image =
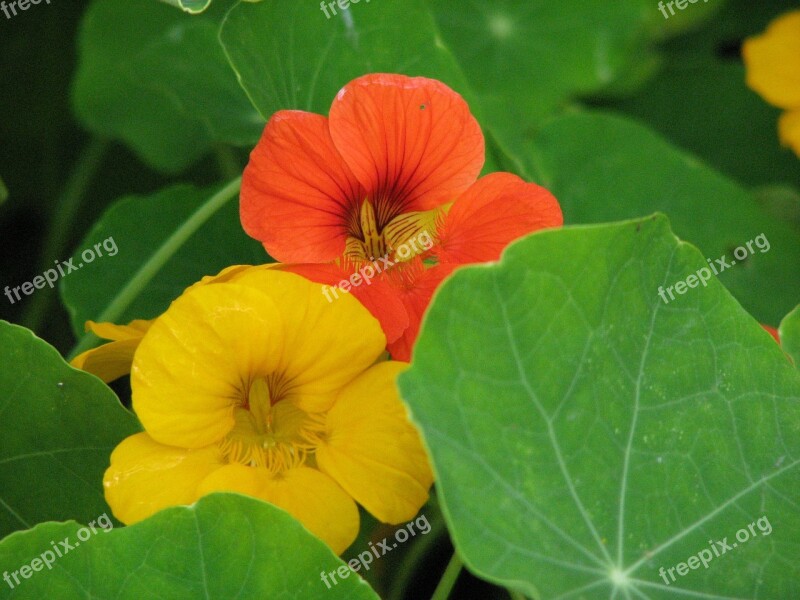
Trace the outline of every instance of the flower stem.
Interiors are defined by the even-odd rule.
[[[99,322],[117,321],[141,292],[166,263],[202,225],[232,198],[236,196],[241,186],[241,177],[237,177],[226,185],[205,202],[196,212],[171,234],[140,268],[100,315],[95,319]],[[93,334],[87,333],[81,339],[70,354],[70,358],[90,348],[99,339]]]
[[[452,556],[440,581],[435,590],[431,600],[447,600],[453,590],[463,567],[463,564],[456,550]]]

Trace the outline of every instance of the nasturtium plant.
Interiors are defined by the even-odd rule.
[[[777,600],[800,598],[800,461],[800,159],[797,154],[800,100],[797,0],[569,0],[300,0],[90,0],[84,3],[0,2],[0,136],[6,149],[0,173],[0,598],[228,598],[440,600],[620,600],[686,598]]]

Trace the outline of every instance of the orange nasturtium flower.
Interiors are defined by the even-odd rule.
[[[355,79],[338,92],[327,117],[302,111],[279,111],[271,117],[243,175],[240,210],[245,232],[262,242],[268,254],[285,263],[300,263],[284,267],[326,284],[350,278],[354,292],[382,323],[388,337],[388,348],[394,358],[408,360],[424,312],[438,283],[458,265],[496,260],[509,242],[535,230],[562,225],[562,214],[556,199],[546,190],[508,173],[496,173],[477,179],[484,162],[484,138],[464,99],[445,85],[432,79],[388,74],[372,74]],[[384,268],[367,286],[351,275],[396,262],[392,269]],[[394,291],[395,302],[383,302],[377,296],[385,298],[387,287]],[[328,268],[314,268],[310,263],[327,264]]]
[[[785,110],[779,121],[779,133],[782,144],[791,148],[800,157],[800,9],[788,13],[773,21],[762,35],[748,39],[743,46],[743,56],[747,72],[747,84],[767,101],[777,107]]]
[[[432,476],[421,442],[398,395],[394,379],[408,364],[385,360],[386,339],[377,320],[353,297],[344,297],[331,305],[321,293],[321,286],[294,274],[259,267],[239,268],[222,282],[191,287],[151,324],[135,353],[131,374],[132,404],[145,430],[122,441],[113,453],[104,478],[105,496],[116,517],[125,523],[134,523],[166,507],[194,503],[200,496],[215,491],[232,491],[255,496],[285,509],[340,554],[354,541],[360,525],[356,501],[381,521],[396,524],[412,518],[427,499]]]

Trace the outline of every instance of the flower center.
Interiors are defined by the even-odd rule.
[[[447,208],[403,213],[393,218],[383,226],[379,223],[373,204],[366,198],[361,206],[359,217],[359,225],[356,231],[352,231],[346,242],[345,258],[356,263],[376,260],[383,257],[396,261],[405,261],[428,250],[430,246],[421,241],[425,237],[432,245],[439,222]]]
[[[307,413],[289,401],[281,401],[279,394],[282,386],[279,378],[258,377],[250,384],[247,395],[242,404],[234,409],[235,426],[221,442],[221,450],[229,462],[266,468],[274,473],[302,465],[320,442],[324,428],[322,415]]]

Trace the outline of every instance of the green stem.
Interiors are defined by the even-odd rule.
[[[163,243],[139,269],[131,279],[114,298],[106,308],[97,318],[97,322],[117,321],[160,270],[198,229],[226,203],[238,194],[241,183],[241,177],[237,177],[216,193],[174,232]],[[70,354],[70,359],[89,348],[97,342],[97,337],[90,333],[86,333]]]
[[[94,138],[83,150],[71,174],[61,195],[56,204],[56,208],[50,220],[50,225],[40,258],[38,272],[40,273],[52,266],[54,258],[63,258],[74,221],[90,186],[102,163],[108,146],[108,140]],[[33,331],[38,329],[56,294],[56,288],[44,288],[31,299],[21,318],[21,323]]]
[[[440,581],[435,590],[431,600],[447,600],[449,597],[455,585],[463,567],[463,564],[456,550],[454,552]]]

